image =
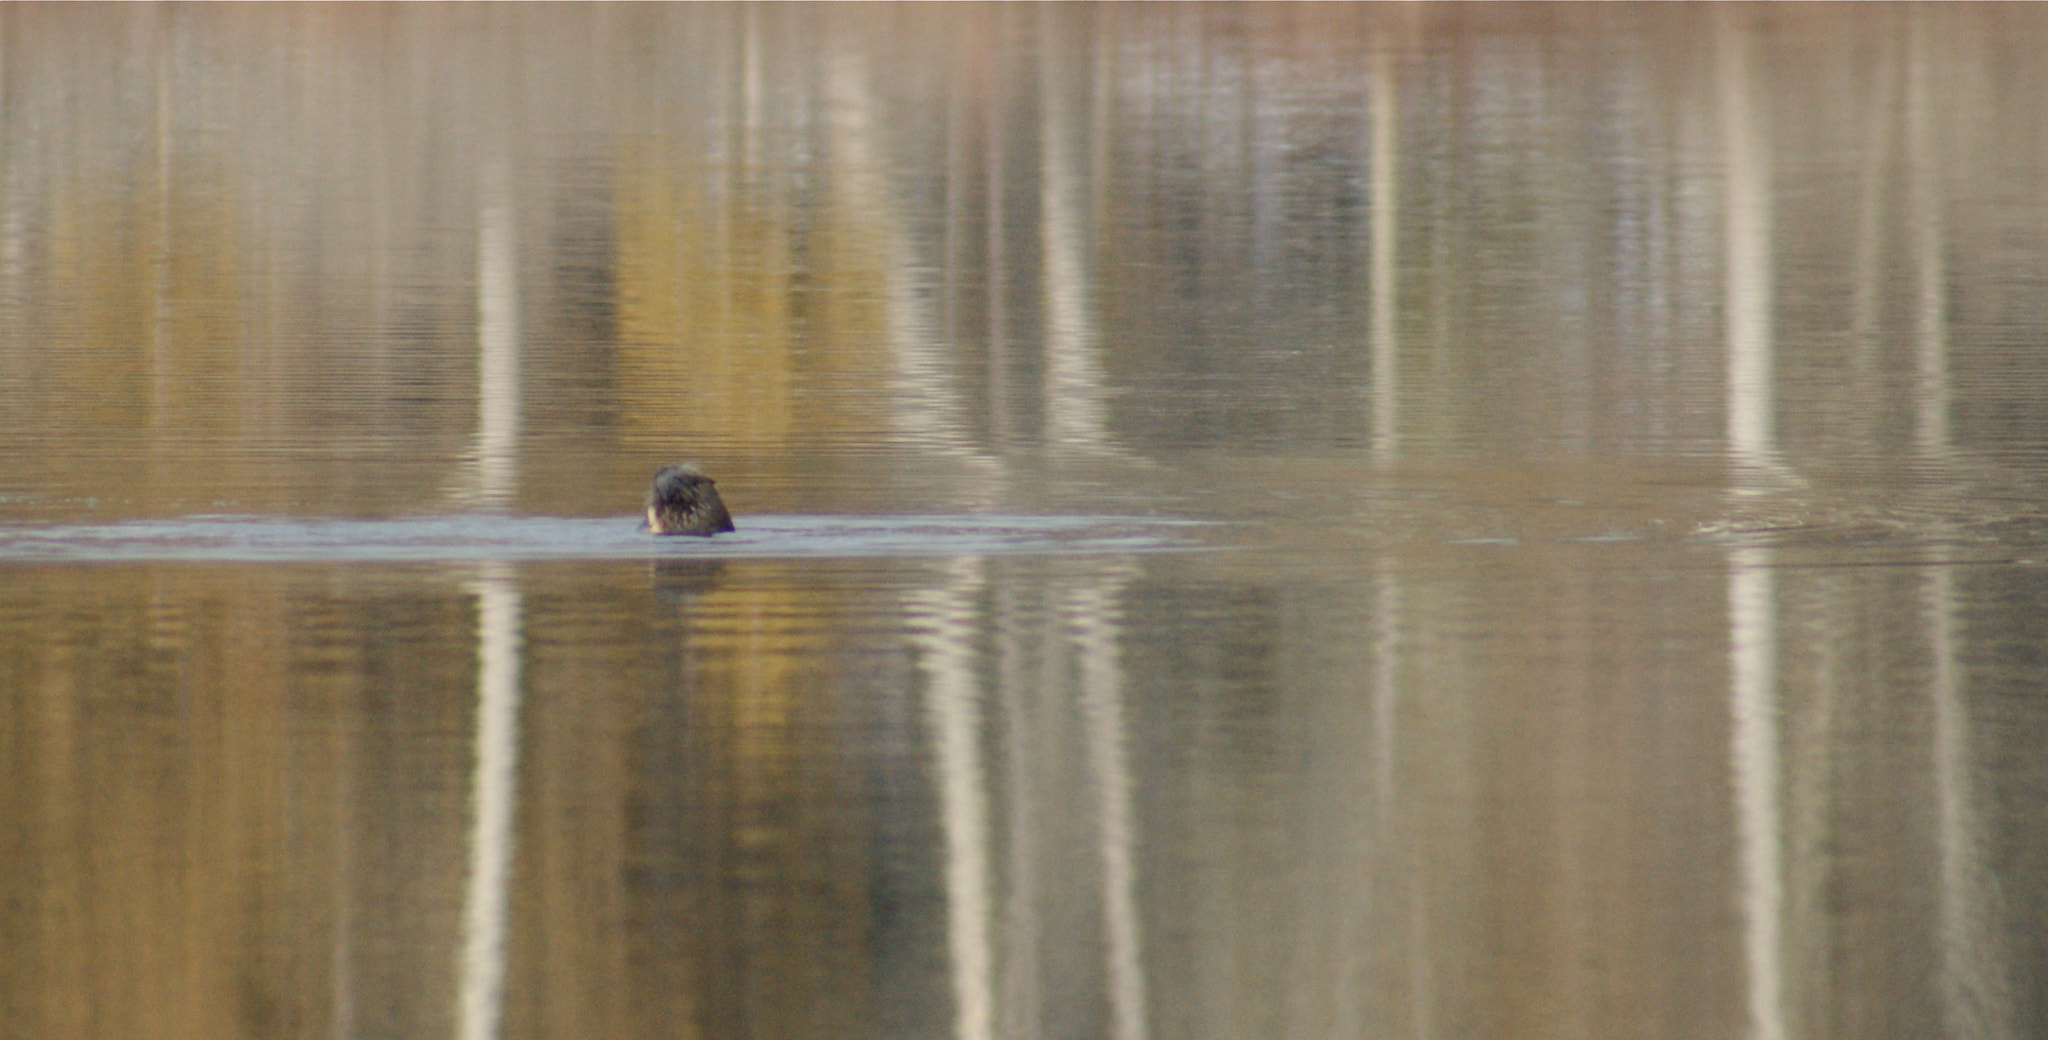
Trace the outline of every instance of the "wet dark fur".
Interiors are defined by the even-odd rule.
[[[656,471],[647,501],[646,525],[654,534],[706,536],[735,530],[734,524],[711,479],[692,465],[670,465]]]

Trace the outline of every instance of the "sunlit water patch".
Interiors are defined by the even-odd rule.
[[[847,516],[772,516],[745,518],[736,532],[711,538],[657,537],[637,528],[631,518],[572,518],[459,515],[373,520],[319,520],[234,516],[204,516],[86,525],[0,527],[0,562],[237,561],[265,562],[334,561],[408,562],[458,560],[614,559],[687,556],[732,557],[878,557],[1152,552],[1199,548],[1192,535],[1202,524],[1198,521],[1120,517],[994,515],[863,517]]]

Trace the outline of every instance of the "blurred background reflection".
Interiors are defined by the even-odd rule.
[[[2048,15],[2033,6],[546,5],[0,7],[0,878],[0,1037],[679,1037],[2011,1037],[2048,1018],[2048,656],[2048,132]],[[650,471],[689,458],[716,475],[740,534],[634,557],[561,517],[634,523]],[[372,522],[423,516],[506,550],[433,560]],[[264,517],[297,554],[238,555],[219,517]],[[1120,517],[1204,521],[1158,538],[1054,537]],[[880,519],[834,540],[776,540],[823,515]],[[950,539],[966,513],[1012,524],[1009,541]]]

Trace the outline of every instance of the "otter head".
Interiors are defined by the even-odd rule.
[[[647,501],[646,528],[658,535],[683,535],[706,536],[735,530],[734,525],[711,479],[691,464],[665,466],[656,471]]]

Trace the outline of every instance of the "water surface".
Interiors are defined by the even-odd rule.
[[[0,10],[0,951],[0,1035],[28,1037],[1103,1037],[2018,1037],[2048,1021],[2048,467],[2046,17],[2031,6],[1271,6],[11,6]],[[716,476],[740,530],[711,540],[654,538],[633,528],[653,469],[691,459]]]

